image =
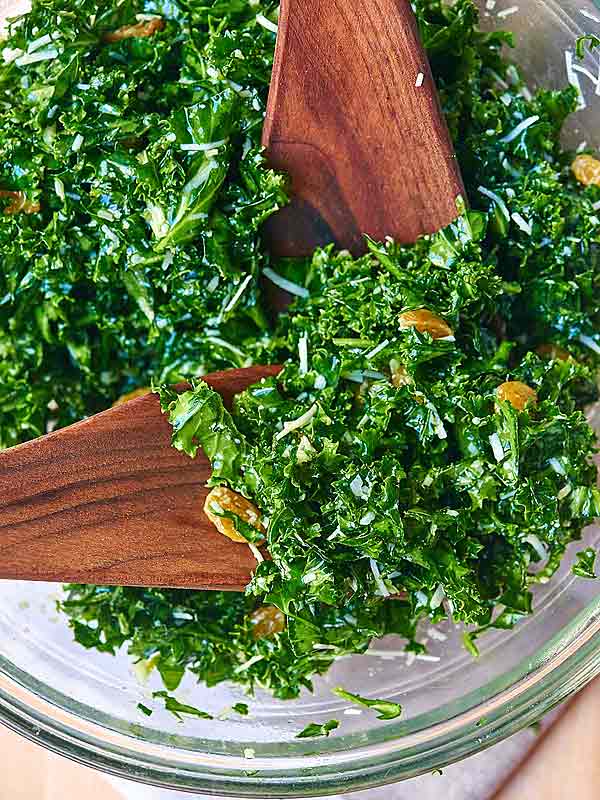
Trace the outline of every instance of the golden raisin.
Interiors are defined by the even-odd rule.
[[[241,520],[250,525],[258,531],[264,534],[264,528],[261,522],[260,513],[257,507],[243,496],[224,486],[213,487],[205,499],[204,511],[209,520],[214,524],[218,531],[235,542],[248,542],[235,528],[234,521],[228,518],[220,516],[215,512],[226,511],[238,516]]]
[[[541,357],[549,360],[572,361],[575,359],[563,348],[553,343],[544,343],[536,347],[536,353]]]
[[[586,186],[593,185],[600,186],[600,160],[586,154],[581,154],[576,157],[571,166],[571,168],[577,180],[582,184]]]
[[[105,42],[112,43],[131,38],[137,38],[148,37],[165,28],[165,21],[161,18],[153,18],[148,20],[144,20],[136,24],[128,25],[123,26],[114,31],[106,33],[103,38]]]
[[[519,381],[509,381],[500,385],[496,390],[497,396],[500,401],[508,401],[516,410],[523,410],[529,404],[535,405],[538,399],[536,391],[524,383]]]
[[[4,208],[4,214],[9,215],[14,215],[22,212],[28,214],[36,213],[40,211],[40,204],[37,202],[28,201],[24,193],[20,191],[0,190],[0,198],[10,198],[11,202]]]
[[[438,339],[454,335],[452,329],[444,320],[427,309],[423,308],[404,312],[399,315],[400,329],[404,330],[415,327],[419,332],[430,334],[433,339]]]
[[[121,396],[113,403],[113,407],[119,406],[129,401],[138,397],[144,396],[150,393],[151,391],[150,387],[139,387]]]
[[[412,379],[408,374],[404,366],[395,360],[390,361],[391,377],[391,381],[394,387],[399,388],[412,383]]]
[[[271,637],[285,630],[286,624],[286,619],[284,614],[276,606],[267,605],[257,608],[250,616],[250,621],[253,627],[252,634],[254,639],[259,639]]]
[[[368,381],[364,381],[361,383],[356,385],[353,392],[354,401],[356,405],[361,407],[364,406],[365,398],[367,394],[369,389],[369,385]]]

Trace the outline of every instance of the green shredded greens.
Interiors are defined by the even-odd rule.
[[[576,55],[579,60],[584,59],[586,48],[589,52],[593,52],[596,48],[600,47],[600,38],[593,34],[587,34],[579,37],[576,41]]]
[[[594,579],[597,577],[595,569],[595,565],[597,553],[593,548],[587,548],[576,553],[576,563],[572,569],[573,574],[577,576],[590,579]]]
[[[340,687],[336,687],[332,692],[343,699],[374,710],[378,712],[377,718],[383,720],[389,720],[394,719],[400,716],[402,712],[402,708],[400,704],[392,701],[365,698],[361,696],[347,691]]]
[[[265,166],[260,141],[276,36],[257,19],[276,21],[276,5],[262,0],[130,0],[100,8],[90,0],[33,0],[32,13],[12,23],[0,72],[0,180],[7,206],[0,216],[1,287],[0,294],[0,446],[10,446],[103,409],[132,389],[155,385],[173,428],[173,445],[193,458],[201,446],[213,462],[212,484],[224,484],[250,498],[268,524],[267,545],[272,559],[259,564],[246,594],[71,585],[62,606],[81,645],[112,654],[124,644],[133,658],[154,663],[169,693],[177,689],[187,669],[210,687],[224,680],[265,687],[281,698],[294,698],[341,655],[364,652],[373,638],[397,633],[415,653],[418,622],[448,618],[475,626],[464,642],[475,653],[475,638],[490,627],[509,627],[532,610],[532,586],[553,576],[568,546],[600,512],[594,465],[595,438],[581,410],[595,398],[599,358],[600,186],[578,184],[559,141],[562,124],[578,103],[576,89],[529,92],[501,49],[512,44],[511,34],[481,32],[472,0],[415,0],[416,13],[465,182],[468,207],[450,227],[409,247],[367,241],[368,254],[357,259],[330,246],[301,261],[272,261],[261,239],[261,225],[287,201],[286,178]],[[283,372],[238,396],[231,412],[199,378],[212,370],[256,364],[283,364]],[[296,285],[297,296],[287,312],[273,321],[263,287],[276,274]],[[400,324],[400,314],[425,308],[445,321],[453,334],[441,339]],[[285,629],[257,638],[250,615],[263,605],[277,606],[286,616]],[[520,410],[496,396],[505,381],[521,381],[535,391],[538,401]],[[111,33],[135,22],[139,14],[162,19],[151,35],[115,40]],[[594,557],[585,550],[574,572],[591,577]],[[197,713],[168,695],[156,695],[178,713]],[[176,397],[170,385],[192,379],[193,389]]]
[[[183,721],[182,715],[192,716],[204,719],[214,719],[212,715],[193,706],[180,702],[174,697],[170,695],[165,691],[157,691],[152,694],[153,699],[160,699],[164,701],[165,709],[173,714],[179,721]]]
[[[301,732],[297,734],[296,738],[309,738],[325,736],[329,736],[331,732],[339,727],[339,720],[332,719],[323,724],[313,723],[308,724]]]

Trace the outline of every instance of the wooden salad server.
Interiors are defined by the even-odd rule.
[[[206,457],[191,458],[171,447],[171,427],[161,410],[157,395],[149,393],[62,429],[0,452],[0,578],[120,585],[187,587],[242,591],[257,563],[249,548],[226,538],[215,529],[202,511],[211,469]],[[225,371],[204,377],[230,406],[234,395],[263,378],[277,373],[280,368],[267,366]]]
[[[262,139],[271,166],[285,171],[291,178],[292,202],[270,219],[266,229],[272,251],[279,256],[303,256],[332,241],[356,255],[365,252],[365,234],[381,242],[387,235],[402,243],[413,243],[419,236],[438,231],[457,217],[456,199],[464,193],[456,158],[440,105],[427,57],[420,43],[416,20],[409,0],[282,0],[272,81]]]
[[[406,244],[449,223],[457,216],[456,198],[463,191],[459,173],[409,0],[283,0],[264,138],[270,163],[291,175],[292,204],[273,217],[266,232],[275,255],[301,256],[330,241],[360,254],[364,232],[379,240],[388,235]],[[120,585],[243,590],[257,562],[249,548],[218,533],[202,511],[211,467],[202,453],[194,460],[170,447],[171,430],[155,395],[150,393],[75,424],[0,453],[0,578]],[[280,369],[272,365],[217,373],[203,378],[230,404],[234,394]]]

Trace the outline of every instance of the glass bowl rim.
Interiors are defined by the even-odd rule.
[[[285,743],[292,755],[274,756],[261,753],[261,745],[255,745],[253,758],[197,751],[182,737],[169,737],[178,743],[166,751],[159,732],[141,725],[129,726],[85,706],[33,678],[0,656],[0,723],[52,752],[115,776],[167,789],[235,797],[306,797],[365,789],[424,774],[479,752],[539,720],[541,716],[600,674],[600,601],[598,597],[529,658],[492,681],[453,702],[409,720],[391,723],[365,734],[352,734],[311,742]],[[585,31],[566,14],[557,0],[544,1],[575,37]],[[592,0],[599,9],[600,0]]]
[[[185,737],[176,737],[177,745],[166,752],[157,732],[138,724],[128,729],[105,726],[96,712],[39,683],[0,657],[0,721],[18,733],[65,757],[120,777],[170,789],[237,797],[297,797],[321,795],[370,788],[436,770],[488,747],[538,720],[541,716],[600,673],[600,598],[594,600],[532,657],[525,659],[514,669],[456,701],[405,722],[399,720],[365,734],[352,734],[314,742],[285,743],[288,754],[272,756],[260,752],[269,745],[256,745],[252,758],[203,752],[186,745]]]

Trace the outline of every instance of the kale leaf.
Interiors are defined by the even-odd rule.
[[[165,691],[158,691],[153,693],[152,697],[155,699],[161,699],[164,701],[165,709],[173,714],[179,721],[183,721],[182,715],[192,716],[204,719],[213,719],[212,715],[204,711],[198,709],[191,705],[182,703]]]
[[[329,736],[331,732],[339,727],[339,720],[332,719],[323,724],[313,723],[308,724],[301,732],[297,734],[296,738],[310,738],[324,736]]]
[[[595,564],[597,553],[593,548],[587,548],[576,554],[577,562],[572,569],[573,574],[577,576],[590,579],[594,579],[597,577],[595,569]]]
[[[220,396],[205,383],[199,382],[193,389],[178,394],[166,386],[158,390],[162,408],[173,428],[172,442],[174,447],[192,457],[196,456],[199,446],[211,462],[212,468],[212,481],[237,479],[242,464],[245,451],[245,444]]]
[[[347,691],[340,687],[333,688],[333,693],[345,700],[367,707],[378,712],[377,718],[383,720],[389,720],[394,719],[400,716],[402,712],[402,708],[400,704],[390,701],[375,699],[369,699]]]

